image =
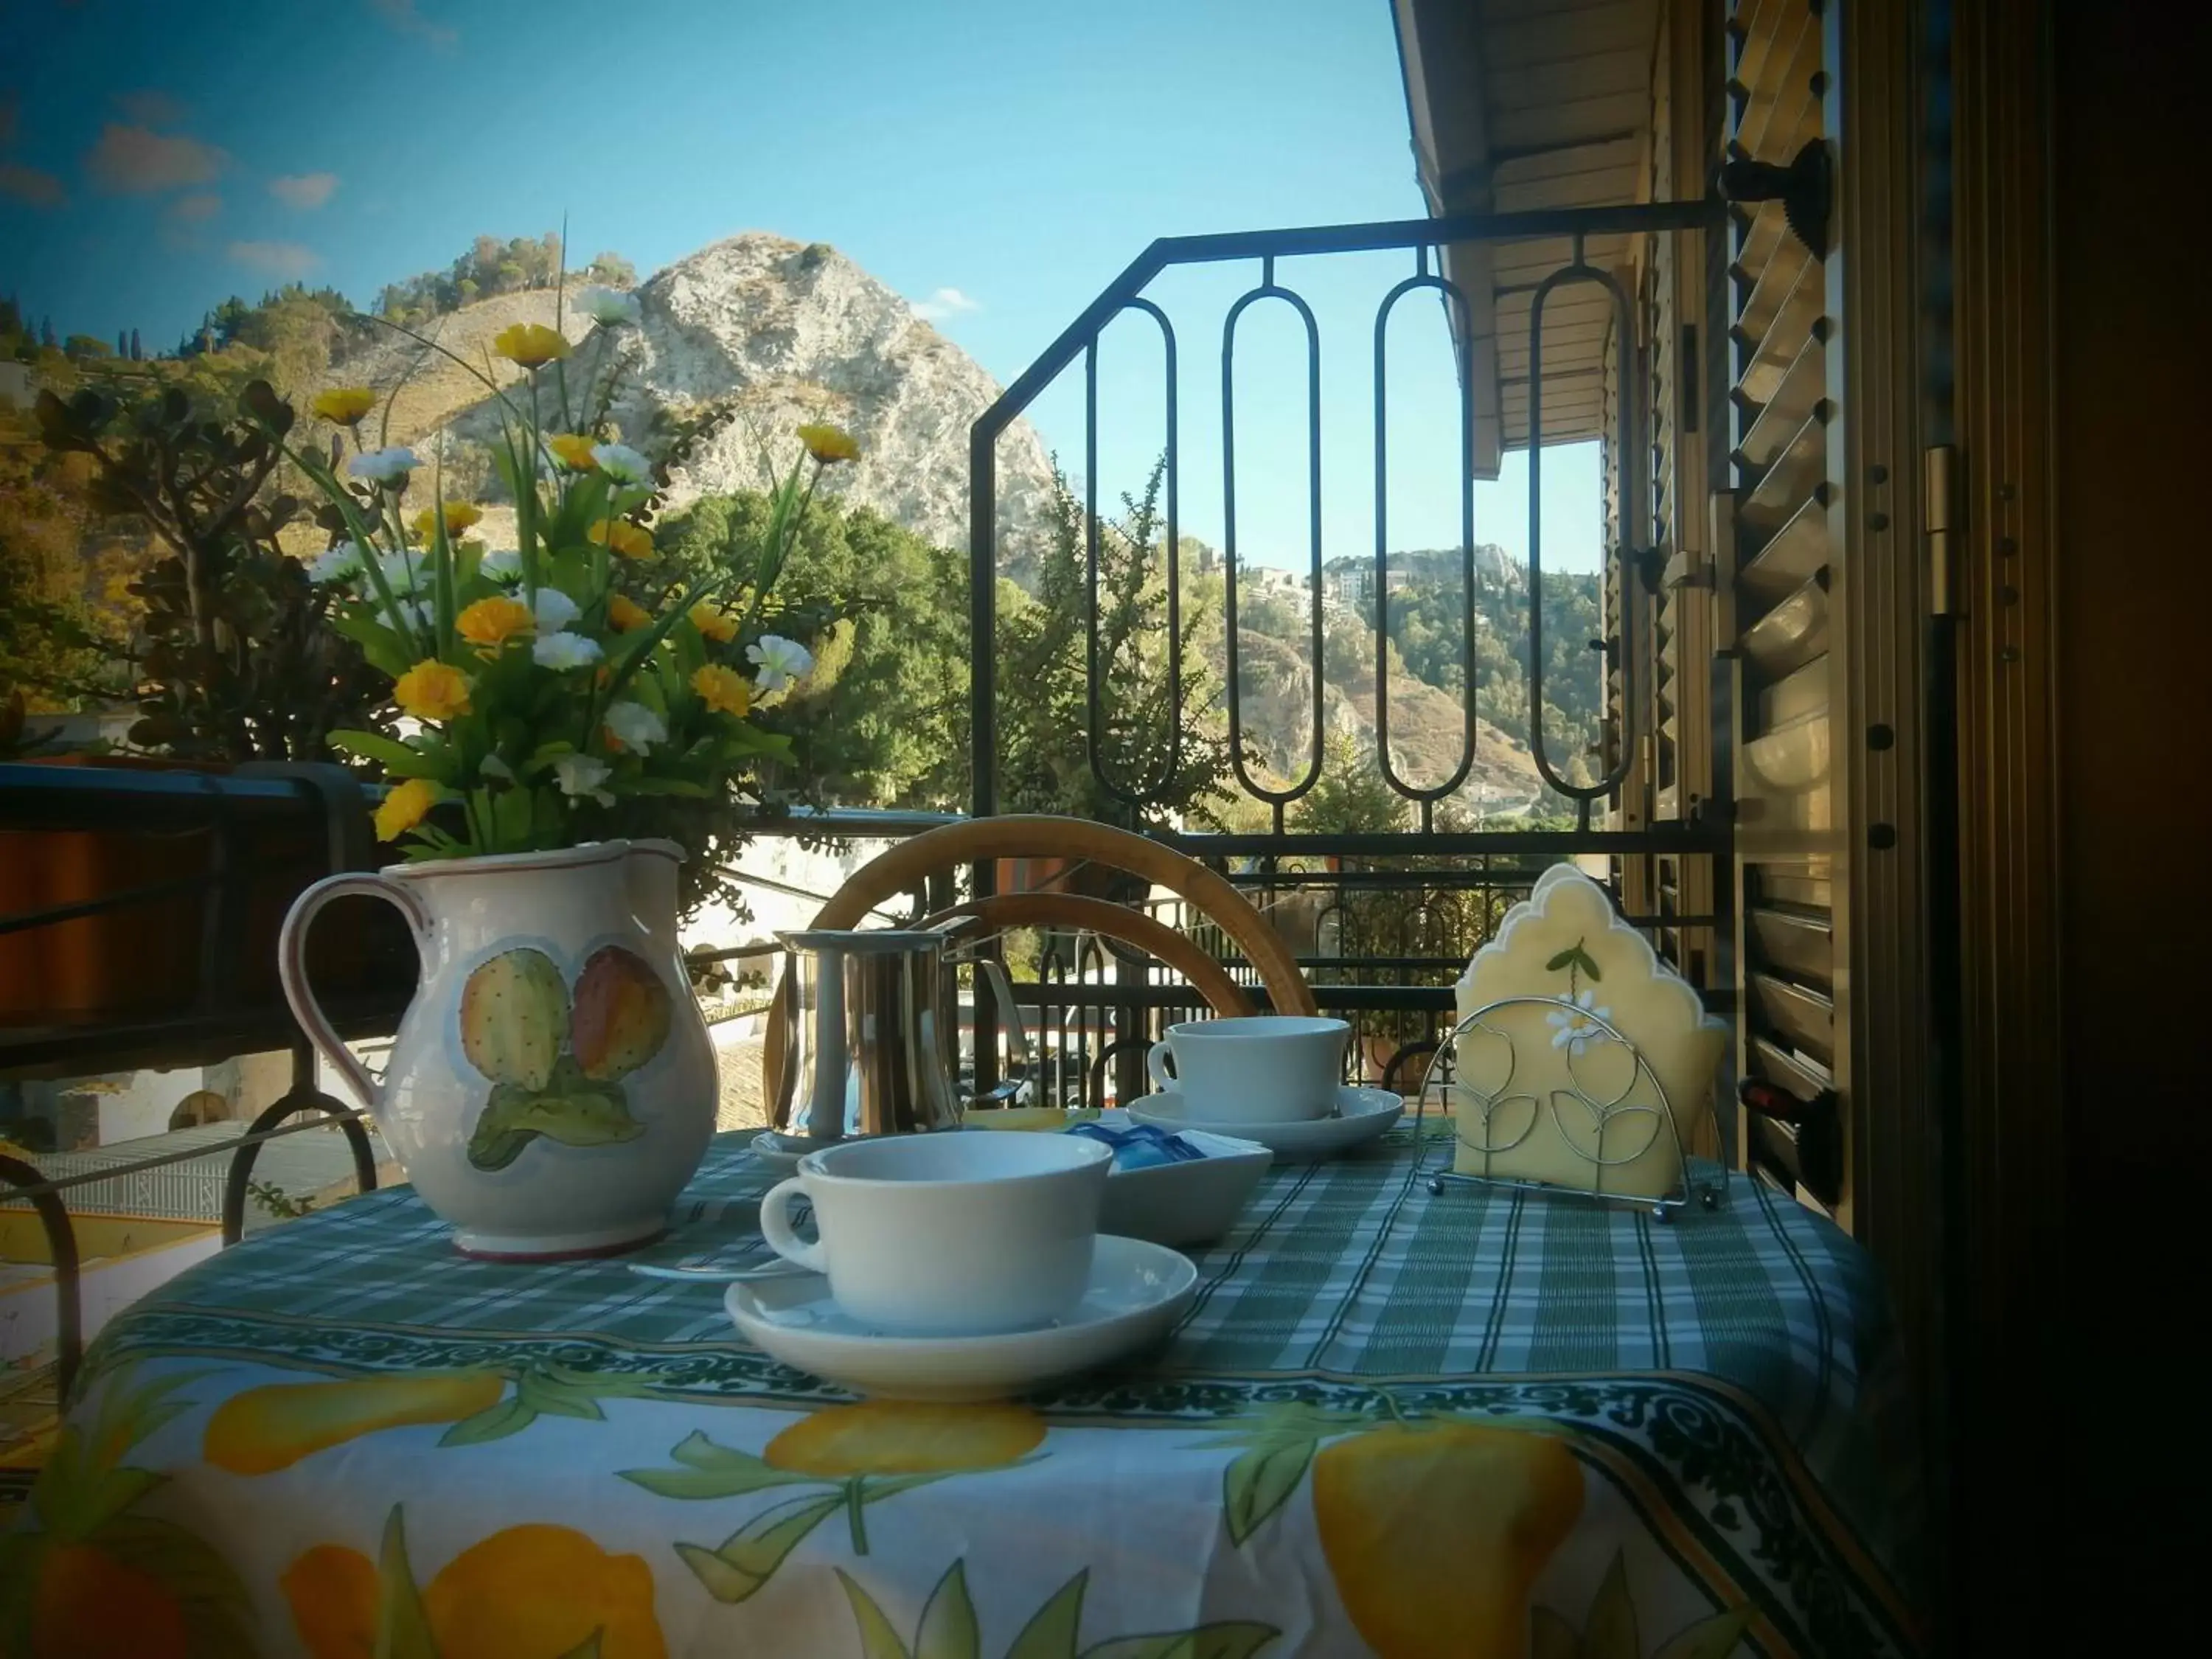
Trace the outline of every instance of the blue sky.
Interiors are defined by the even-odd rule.
[[[477,234],[539,234],[568,216],[576,260],[611,247],[648,271],[717,238],[754,228],[833,244],[912,300],[1003,382],[1015,376],[1154,235],[1420,215],[1387,0],[851,0],[830,7],[779,1],[238,0],[186,9],[168,0],[14,0],[0,15],[0,286],[65,332],[137,328],[167,349],[216,301],[299,277],[368,301],[383,283],[451,263]],[[1411,258],[1340,256],[1282,264],[1279,279],[1307,295],[1323,330],[1325,556],[1373,550],[1371,326],[1375,306]],[[1250,558],[1302,566],[1306,557],[1303,347],[1282,307],[1256,307],[1240,333],[1237,400],[1240,546]],[[1405,549],[1456,542],[1456,399],[1438,309],[1409,300],[1390,337],[1390,545]],[[1171,272],[1150,291],[1176,322],[1181,362],[1183,530],[1220,542],[1219,351],[1222,316],[1257,268]],[[1159,343],[1147,319],[1130,316],[1109,331],[1101,356],[1101,499],[1136,488],[1162,442]],[[1544,470],[1547,564],[1594,568],[1600,532],[1594,448],[1548,454]],[[1525,553],[1528,504],[1516,457],[1501,481],[1476,489],[1476,537]],[[1032,417],[1072,472],[1083,464],[1079,367],[1040,403]]]

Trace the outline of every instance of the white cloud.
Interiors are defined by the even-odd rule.
[[[929,321],[940,321],[958,314],[977,312],[982,308],[981,303],[956,288],[940,287],[926,300],[910,302],[916,314]]]
[[[370,9],[400,33],[419,37],[435,48],[450,49],[458,43],[459,31],[450,26],[434,23],[419,15],[414,0],[369,0]]]
[[[147,194],[212,181],[229,161],[225,150],[185,136],[158,134],[145,127],[107,123],[100,139],[86,157],[87,168],[100,188],[115,193]]]
[[[301,279],[320,263],[320,257],[312,250],[297,243],[277,241],[231,241],[225,251],[232,260],[269,276],[289,281]]]
[[[188,112],[185,106],[171,94],[158,90],[145,89],[112,94],[112,102],[134,124],[145,126],[174,126],[181,124]]]
[[[268,187],[270,192],[287,206],[297,210],[309,210],[321,207],[331,198],[339,182],[337,175],[328,171],[297,175],[279,176],[271,179]]]
[[[222,197],[212,192],[197,192],[176,198],[165,210],[167,216],[177,222],[191,223],[203,222],[217,216],[222,208]]]
[[[0,196],[42,210],[58,208],[67,204],[67,194],[60,180],[50,173],[35,168],[9,163],[0,163]]]

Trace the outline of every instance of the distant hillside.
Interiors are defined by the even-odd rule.
[[[702,438],[672,477],[668,505],[764,485],[757,437],[787,446],[790,429],[805,421],[836,421],[860,438],[861,459],[838,479],[841,494],[945,546],[966,543],[969,427],[1001,389],[982,368],[919,315],[908,302],[832,247],[751,232],[713,244],[661,270],[636,289],[643,322],[605,337],[607,362],[621,377],[611,416],[623,439],[648,450],[677,422],[702,426]],[[423,447],[440,430],[460,440],[450,483],[496,501],[486,447],[497,434],[496,411],[480,381],[442,351],[482,368],[495,334],[514,322],[554,323],[555,294],[534,289],[467,303],[418,325],[443,350],[432,353],[388,330],[374,329],[367,345],[336,361],[323,380],[393,390],[386,441]],[[1000,445],[1000,532],[1016,538],[1034,531],[1050,487],[1049,463],[1033,428],[1018,422]],[[571,386],[599,364],[597,343],[572,365]],[[571,340],[583,341],[593,325],[570,309],[562,323]],[[492,358],[502,386],[521,380],[514,366]],[[507,526],[495,514],[486,527],[495,537]],[[428,478],[418,472],[415,489],[427,494]]]

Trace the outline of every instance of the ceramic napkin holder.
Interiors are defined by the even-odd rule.
[[[1572,866],[1551,867],[1488,943],[1476,951],[1455,989],[1459,1022],[1453,1083],[1443,1091],[1456,1126],[1454,1174],[1480,1178],[1546,1183],[1619,1197],[1659,1200],[1684,1191],[1683,1152],[1711,1109],[1714,1080],[1730,1036],[1727,1024],[1708,1015],[1694,988],[1658,958],[1644,935],[1619,918],[1603,890]]]

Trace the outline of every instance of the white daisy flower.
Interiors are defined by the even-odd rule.
[[[666,741],[669,732],[664,719],[653,709],[631,700],[612,704],[604,714],[604,726],[613,738],[627,750],[645,756],[653,744]]]
[[[403,598],[412,595],[428,587],[434,578],[433,556],[426,551],[411,553],[403,550],[382,556],[379,561],[379,568],[386,585],[395,597]]]
[[[618,443],[602,443],[593,447],[592,455],[601,471],[614,483],[623,485],[647,485],[651,483],[651,465],[645,456],[633,448]]]
[[[599,642],[584,635],[562,632],[556,632],[541,636],[532,645],[532,659],[540,665],[558,671],[566,671],[585,666],[598,660],[603,653]]]
[[[478,573],[489,580],[509,586],[520,583],[524,574],[520,553],[513,550],[499,550],[485,553],[478,562]]]
[[[774,694],[805,676],[814,665],[811,654],[804,646],[782,636],[767,635],[746,647],[746,659],[757,666],[756,690],[762,695]]]
[[[348,471],[351,476],[374,481],[393,488],[404,487],[407,476],[420,463],[414,452],[404,446],[396,446],[356,455],[348,462]]]
[[[641,319],[641,304],[635,295],[598,285],[583,288],[575,297],[577,308],[603,325],[636,325]]]
[[[319,586],[349,580],[362,573],[365,562],[363,550],[357,542],[348,540],[325,550],[305,563],[311,581]]]
[[[603,805],[613,805],[614,797],[601,787],[612,770],[607,761],[574,753],[561,757],[553,766],[561,792],[571,798],[590,797]]]
[[[1570,999],[1582,1012],[1556,1008],[1547,1012],[1546,1022],[1553,1028],[1552,1047],[1569,1048],[1572,1055],[1578,1057],[1590,1042],[1606,1036],[1603,1029],[1594,1021],[1610,1021],[1611,1009],[1595,1005],[1595,991],[1586,988]]]
[[[540,586],[536,596],[535,611],[537,631],[541,637],[555,635],[575,620],[580,613],[580,607],[574,600],[556,587]]]

